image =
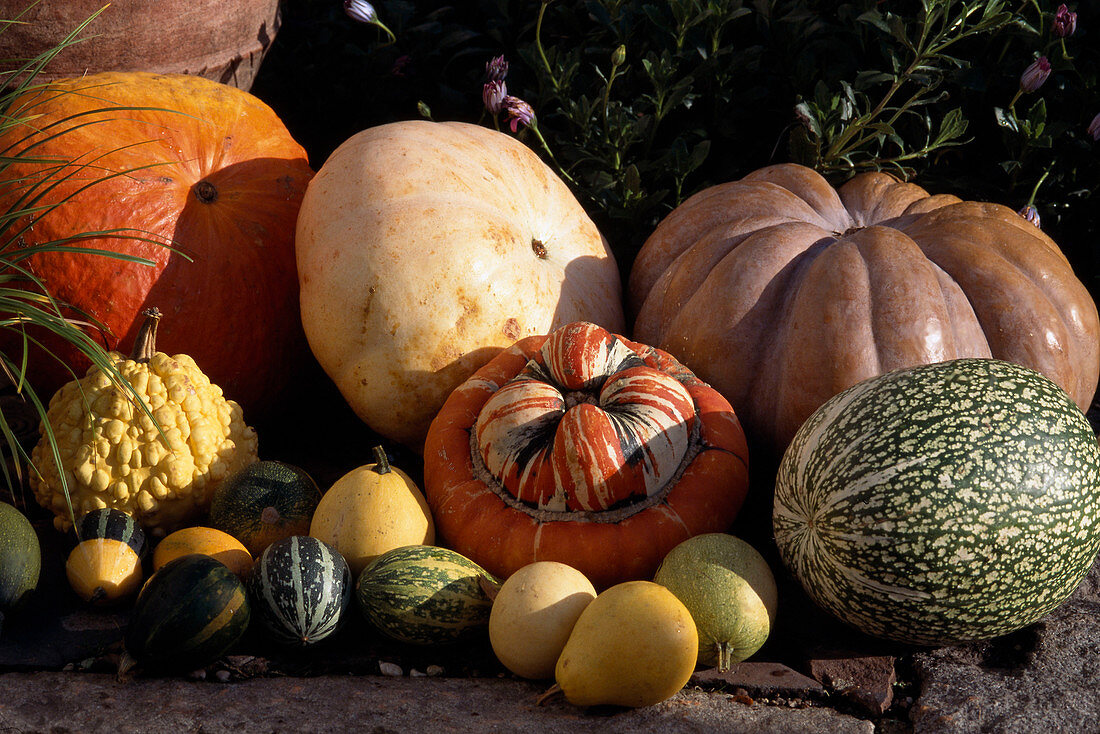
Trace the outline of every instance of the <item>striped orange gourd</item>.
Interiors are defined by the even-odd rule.
[[[425,490],[440,535],[446,544],[503,578],[529,562],[551,559],[580,569],[599,589],[626,579],[650,578],[666,551],[691,535],[728,529],[747,492],[747,448],[739,422],[726,400],[665,352],[630,341],[589,322],[573,322],[546,336],[528,337],[501,354],[454,391],[431,426],[425,446]]]

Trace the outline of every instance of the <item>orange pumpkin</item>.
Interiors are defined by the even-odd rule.
[[[490,361],[453,392],[429,428],[424,451],[424,485],[438,533],[445,544],[502,578],[534,561],[557,561],[579,569],[599,589],[629,579],[650,579],[668,550],[692,535],[727,530],[745,499],[748,483],[746,442],[738,419],[722,397],[666,353],[626,339],[588,322],[573,322],[546,336],[526,337]]]
[[[32,246],[73,237],[77,233],[118,231],[172,245],[178,253],[152,242],[108,236],[84,238],[72,244],[89,249],[104,249],[152,260],[154,267],[81,253],[40,252],[24,263],[53,296],[75,307],[74,316],[100,320],[110,331],[102,335],[108,350],[134,342],[144,308],[156,304],[173,323],[171,351],[190,354],[214,383],[249,411],[275,396],[308,350],[300,326],[294,234],[297,211],[312,173],[305,154],[270,107],[246,92],[195,76],[111,72],[58,81],[15,100],[9,115],[31,119],[0,134],[0,151],[24,159],[8,167],[0,187],[0,208],[57,205],[15,228],[22,245]],[[72,377],[54,359],[36,354],[29,373],[46,396]],[[74,348],[50,344],[81,375],[88,363]],[[30,156],[59,163],[35,163]]]
[[[883,173],[861,174],[836,191],[814,171],[790,163],[758,170],[739,181],[708,188],[688,199],[661,222],[639,252],[630,276],[629,291],[636,318],[633,336],[670,352],[729,399],[751,435],[778,456],[804,420],[827,399],[859,381],[896,369],[964,357],[994,357],[1038,370],[1062,386],[1083,410],[1089,408],[1100,374],[1099,323],[1095,303],[1056,244],[1034,225],[1003,205],[963,201],[951,195],[935,195]]]

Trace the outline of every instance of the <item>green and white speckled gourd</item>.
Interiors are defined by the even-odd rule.
[[[773,516],[775,539],[784,562],[820,606],[868,634],[910,643],[943,644],[998,636],[1034,623],[1060,605],[1076,588],[1094,563],[1100,540],[1100,446],[1086,418],[1062,389],[1035,371],[996,359],[961,359],[894,372],[859,383],[826,402],[800,428],[783,457],[776,480]]]

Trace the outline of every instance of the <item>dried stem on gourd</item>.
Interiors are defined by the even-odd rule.
[[[717,670],[722,673],[728,672],[732,665],[732,657],[735,652],[734,647],[727,642],[717,642],[716,644],[718,661],[717,666]]]
[[[559,684],[555,683],[547,690],[536,699],[536,705],[541,706],[563,695],[563,690]]]
[[[162,315],[157,307],[152,307],[141,312],[145,319],[136,337],[130,359],[135,362],[146,363],[153,357],[156,351],[156,330]]]
[[[390,472],[391,468],[384,449],[381,445],[378,445],[372,448],[375,459],[375,464],[372,470],[379,474],[385,474]]]

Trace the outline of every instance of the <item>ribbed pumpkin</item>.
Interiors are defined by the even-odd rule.
[[[157,304],[173,324],[173,350],[191,355],[215,384],[250,412],[273,401],[307,351],[300,325],[293,235],[298,209],[311,173],[305,153],[270,107],[246,92],[195,76],[108,72],[55,82],[15,100],[7,113],[14,118],[26,117],[34,123],[6,127],[0,137],[0,151],[26,160],[8,165],[0,189],[0,209],[5,211],[25,195],[22,206],[57,207],[41,213],[19,233],[22,247],[63,240],[79,233],[106,233],[71,243],[80,248],[100,248],[149,259],[153,266],[78,253],[38,252],[23,263],[58,300],[75,306],[77,319],[97,319],[109,329],[101,337],[110,350],[134,341],[144,308]],[[35,351],[30,371],[41,394],[49,395],[71,376],[54,360]],[[70,346],[50,341],[51,348],[80,374],[88,361]],[[151,242],[119,239],[109,233],[118,232],[170,244],[178,253]],[[22,346],[13,342],[6,354],[18,354]]]
[[[428,426],[451,391],[497,353],[523,337],[545,333],[562,324],[581,318],[617,331],[623,328],[620,274],[605,240],[569,189],[533,151],[513,137],[477,124],[416,120],[376,126],[352,136],[331,154],[310,184],[298,219],[297,244],[303,323],[314,355],[359,417],[380,435],[421,450]]]
[[[779,456],[803,421],[827,399],[856,382],[891,370],[964,357],[993,357],[1034,368],[1059,384],[1084,411],[1092,400],[1100,373],[1099,323],[1095,304],[1057,246],[1045,233],[1007,207],[933,194],[880,172],[859,175],[836,190],[814,171],[790,163],[763,168],[738,181],[708,188],[688,199],[661,222],[639,252],[630,275],[630,301],[636,316],[633,337],[670,352],[729,399],[751,436]]]
[[[296,646],[309,646],[327,638],[339,629],[351,600],[353,581],[346,561],[331,545],[310,536],[292,536],[270,544],[258,560],[249,581],[253,612],[271,637],[281,643]]]
[[[817,604],[866,633],[909,643],[941,645],[1002,635],[1037,621],[1065,601],[1092,568],[1100,543],[1100,447],[1088,421],[1065,392],[1041,374],[1015,364],[989,359],[961,359],[893,372],[863,381],[825,402],[798,431],[781,462],[776,480],[773,520],[775,541],[783,560]]]
[[[150,671],[186,672],[211,664],[238,642],[247,629],[250,618],[250,606],[245,586],[225,565],[208,556],[191,554],[173,560],[151,576],[139,593],[124,639],[125,653],[120,664],[120,673],[138,664]]]
[[[624,580],[651,578],[665,552],[692,535],[727,530],[748,492],[747,449],[739,421],[725,400],[669,355],[586,322],[574,322],[544,336],[525,338],[494,359],[453,392],[429,430],[424,456],[426,493],[441,541],[503,578],[529,563],[547,559],[579,569],[599,590]]]

